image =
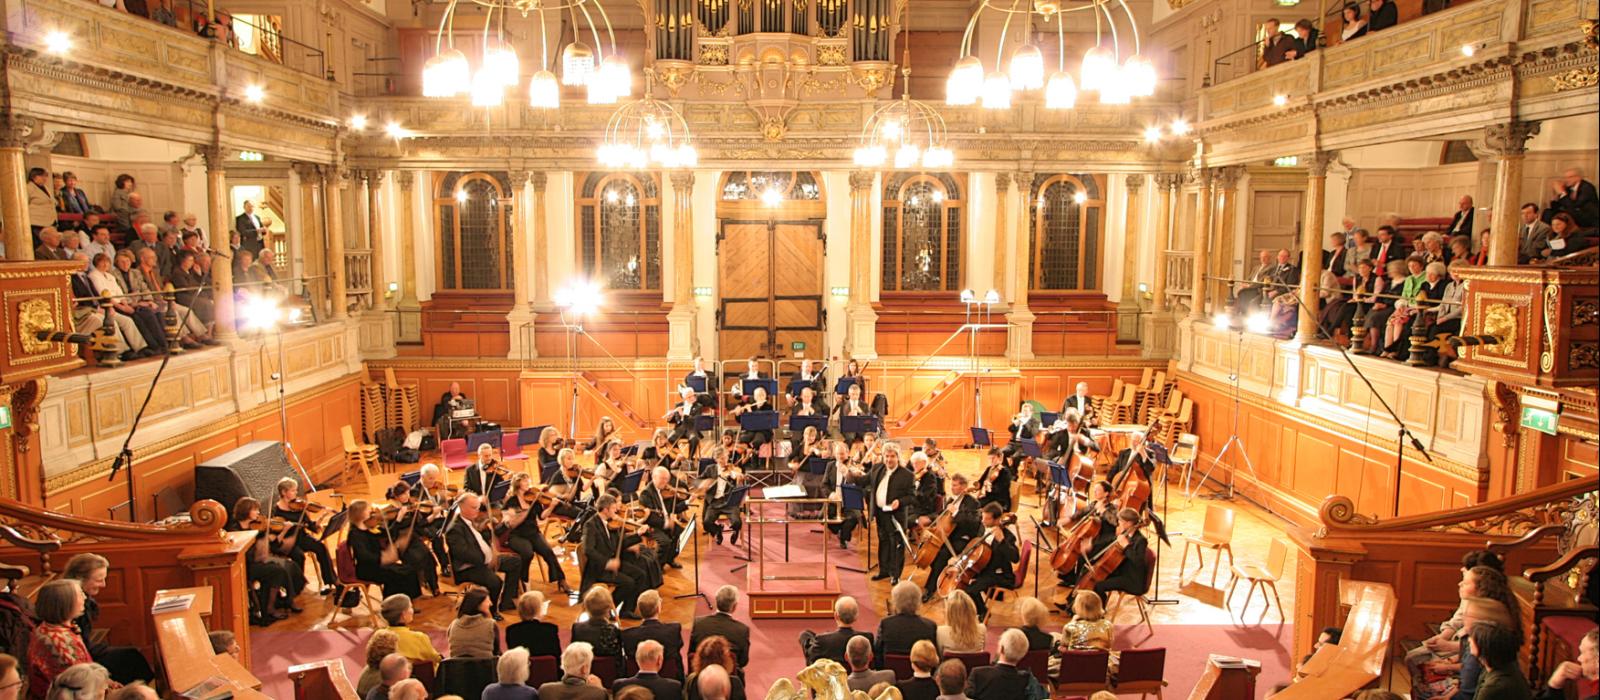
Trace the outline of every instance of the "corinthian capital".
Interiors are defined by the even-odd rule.
[[[849,182],[852,193],[859,191],[869,190],[873,187],[875,180],[875,173],[860,170],[851,172]]]
[[[1540,122],[1513,121],[1508,123],[1494,124],[1484,127],[1482,142],[1473,145],[1479,147],[1472,150],[1485,152],[1492,157],[1520,156],[1525,153],[1527,140],[1539,132]]]
[[[685,171],[675,171],[670,174],[669,179],[672,187],[675,193],[688,193],[693,187],[695,180],[695,175],[693,171],[683,170]]]

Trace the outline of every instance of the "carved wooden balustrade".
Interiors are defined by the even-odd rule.
[[[1460,577],[1460,560],[1466,552],[1483,549],[1486,543],[1507,543],[1545,526],[1569,526],[1593,508],[1593,482],[1576,480],[1540,488],[1491,503],[1405,517],[1381,519],[1358,513],[1351,498],[1332,494],[1320,505],[1320,528],[1293,533],[1303,556],[1298,557],[1297,600],[1301,600],[1296,622],[1296,655],[1309,653],[1318,631],[1344,621],[1339,585],[1346,580],[1391,581],[1400,600],[1393,627],[1395,638],[1424,638],[1427,623],[1448,619],[1459,603],[1455,583]],[[1506,571],[1512,574],[1553,562],[1559,556],[1556,542],[1541,541],[1506,552]]]
[[[220,504],[208,500],[196,502],[189,510],[188,521],[170,525],[133,524],[67,515],[0,497],[0,557],[10,567],[26,567],[43,581],[57,576],[72,556],[87,551],[106,557],[110,563],[105,589],[95,598],[101,606],[97,627],[109,630],[108,643],[139,647],[148,658],[156,659],[154,623],[149,610],[157,590],[205,586],[213,588],[213,610],[203,612],[211,630],[233,630],[242,650],[241,661],[249,667],[248,605],[244,552],[254,537],[253,533],[228,533],[222,529],[228,515]],[[163,663],[178,663],[182,660],[164,658]]]

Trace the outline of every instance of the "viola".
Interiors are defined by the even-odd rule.
[[[960,555],[950,561],[938,579],[938,594],[942,597],[971,584],[989,565],[993,552],[987,536],[974,538]],[[1015,524],[1017,516],[1013,513],[1009,513],[1002,517],[1000,527],[1005,528]]]

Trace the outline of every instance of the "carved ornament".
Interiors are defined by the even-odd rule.
[[[852,195],[868,191],[874,186],[876,178],[873,172],[859,171],[852,171],[849,177],[849,183]]]
[[[826,44],[818,46],[816,57],[818,66],[845,66],[848,62],[844,45],[836,44]]]
[[[1514,448],[1519,429],[1518,425],[1520,414],[1520,397],[1512,386],[1500,381],[1488,381],[1485,386],[1487,402],[1495,412],[1495,418],[1492,427],[1503,435],[1503,447]]]
[[[1477,346],[1475,352],[1509,356],[1515,354],[1519,337],[1518,313],[1516,307],[1503,303],[1493,303],[1484,307],[1484,315],[1482,323],[1482,330],[1485,335],[1491,335],[1499,338],[1498,344]]]
[[[1525,122],[1515,121],[1503,124],[1494,124],[1484,127],[1482,143],[1473,145],[1478,146],[1490,155],[1496,157],[1519,156],[1524,154],[1527,140],[1540,131],[1539,122]]]
[[[415,173],[411,170],[400,170],[396,172],[395,180],[403,192],[411,192],[415,182]]]
[[[1125,181],[1125,186],[1129,191],[1131,196],[1136,196],[1138,191],[1144,184],[1146,177],[1142,174],[1131,174],[1126,176]]]
[[[764,140],[770,142],[775,142],[782,141],[788,132],[788,127],[783,118],[778,116],[770,116],[763,119],[761,126],[761,133]]]
[[[1545,341],[1540,358],[1540,368],[1542,372],[1549,373],[1553,371],[1555,362],[1555,336],[1559,304],[1560,284],[1551,284],[1544,287],[1543,298],[1543,312],[1545,331]]]
[[[37,380],[29,380],[18,387],[11,397],[13,417],[13,430],[15,447],[20,452],[30,451],[30,438],[38,427],[38,414],[40,406],[49,390],[46,384]]]
[[[1596,87],[1600,80],[1600,68],[1592,66],[1587,68],[1572,69],[1564,72],[1549,76],[1552,91],[1556,93]]]
[[[695,181],[695,172],[688,170],[683,171],[675,171],[670,174],[669,180],[675,193],[686,194],[692,189]]]

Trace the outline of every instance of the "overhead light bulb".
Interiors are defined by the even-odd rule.
[[[562,68],[561,83],[566,86],[581,86],[589,83],[595,72],[595,58],[593,50],[581,41],[576,41],[564,48],[562,52]]]
[[[1077,88],[1070,74],[1064,71],[1059,71],[1052,74],[1046,84],[1044,92],[1045,100],[1046,109],[1069,109],[1074,107],[1077,99]]]
[[[50,30],[44,36],[44,42],[46,51],[51,54],[56,55],[64,55],[70,51],[73,43],[70,35],[66,32],[59,30]]]
[[[960,301],[965,304],[970,304],[974,302],[976,298],[975,294],[972,289],[968,288],[962,290],[960,293]]]
[[[989,73],[985,79],[981,99],[983,109],[1005,109],[1011,107],[1011,85],[1008,77],[1005,73],[994,71]]]
[[[263,101],[265,96],[264,89],[259,85],[252,84],[246,86],[243,92],[243,96],[245,100],[251,103],[259,103]]]
[[[885,120],[882,125],[881,130],[882,136],[885,140],[892,141],[899,141],[903,134],[903,123],[899,120]]]
[[[1088,198],[1086,192],[1082,191],[1076,191],[1073,196],[1073,200],[1075,204],[1082,205],[1086,203]]]
[[[367,127],[368,121],[367,117],[365,115],[358,114],[350,116],[348,123],[351,129],[357,131],[362,131]]]
[[[390,121],[385,127],[385,132],[390,138],[397,139],[406,137],[409,133],[397,122]]]
[[[1144,131],[1144,137],[1147,143],[1153,144],[1159,142],[1164,134],[1158,126],[1149,126]]]
[[[480,69],[480,73],[486,72],[498,79],[503,86],[508,88],[514,87],[520,83],[520,61],[515,50],[503,42],[495,42],[485,49]]]
[[[530,107],[537,109],[554,109],[560,107],[560,84],[555,74],[547,70],[540,70],[531,77],[528,88]]]
[[[1129,95],[1137,97],[1148,97],[1154,95],[1158,82],[1158,77],[1154,64],[1148,59],[1138,54],[1126,60],[1122,69],[1121,81],[1126,86],[1126,90]]]
[[[920,150],[915,144],[906,143],[899,146],[895,151],[894,164],[896,168],[909,168],[918,164],[921,154]]]
[[[500,106],[503,101],[505,87],[499,76],[493,73],[486,66],[480,68],[473,78],[470,92],[471,104],[475,107],[491,108]]]
[[[1228,314],[1219,312],[1214,315],[1212,320],[1214,327],[1220,330],[1227,330],[1231,324],[1231,320]]]
[[[1476,49],[1475,45],[1467,44],[1461,47],[1461,52],[1463,56],[1468,57],[1474,56]]]
[[[1272,101],[1275,106],[1280,107],[1285,107],[1288,103],[1288,97],[1283,94],[1278,94],[1274,96]]]
[[[1044,83],[1044,57],[1039,48],[1031,43],[1027,43],[1020,47],[1013,53],[1009,67],[1009,76],[1013,89],[1020,90],[1031,90],[1043,87]]]
[[[596,75],[587,83],[587,103],[596,105],[615,104],[618,100],[618,96],[611,86]]]
[[[946,104],[952,106],[967,106],[975,104],[979,99],[984,83],[984,70],[981,60],[974,56],[966,56],[957,61],[947,80],[946,87]]]
[[[1190,124],[1183,118],[1177,118],[1170,124],[1169,129],[1174,136],[1181,136],[1186,135],[1190,132],[1191,128]]]
[[[614,53],[605,57],[599,66],[594,80],[604,83],[609,91],[614,96],[613,101],[617,98],[632,96],[632,77],[627,62],[619,55]]]
[[[776,188],[770,188],[761,193],[761,201],[766,205],[770,207],[775,207],[780,205],[784,201],[783,193]]]
[[[427,61],[423,70],[423,93],[425,97],[452,97],[460,94],[470,87],[471,80],[470,67],[465,54],[453,48],[446,48]]]
[[[1129,87],[1123,77],[1118,75],[1102,84],[1100,90],[1100,103],[1110,105],[1125,105],[1131,103],[1131,96],[1129,92]]]
[[[854,152],[853,159],[855,164],[862,167],[880,167],[887,161],[887,151],[883,146],[879,145],[857,147]]]
[[[1117,71],[1117,66],[1114,56],[1105,49],[1097,46],[1086,51],[1080,69],[1080,90],[1087,92],[1099,91],[1109,82],[1115,79]]]

